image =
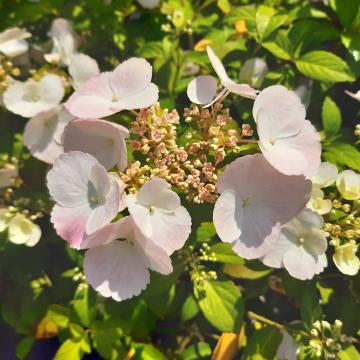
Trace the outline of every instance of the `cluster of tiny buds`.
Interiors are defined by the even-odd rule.
[[[76,267],[72,270],[74,271],[74,275],[72,276],[72,280],[75,282],[80,282],[85,284],[83,285],[86,285],[85,280],[86,282],[86,278],[84,274],[80,269],[79,267]]]
[[[0,93],[5,91],[6,89],[12,81],[12,76],[17,77],[21,75],[21,70],[13,65],[11,61],[2,59],[0,59]]]
[[[346,203],[342,203],[340,200],[336,199],[335,199],[332,202],[333,211],[332,209],[333,214],[336,211],[333,209],[339,209],[345,212],[350,212],[351,208],[352,207],[348,204]]]
[[[205,281],[208,281],[217,280],[217,274],[216,272],[211,270],[209,271],[202,270],[200,271],[193,271],[191,277],[191,278],[195,285],[200,286],[202,286]]]
[[[342,333],[342,327],[343,323],[339,320],[335,320],[333,325],[326,321],[322,321],[317,320],[313,324],[310,334],[311,334],[312,338],[309,343],[313,350],[315,356],[319,358],[330,359],[335,359],[338,352],[342,350],[342,348],[352,342],[352,338],[343,334]]]
[[[357,124],[355,127],[355,132],[354,130],[355,136],[360,137],[360,124]]]
[[[216,262],[217,260],[216,255],[215,253],[210,251],[210,247],[208,243],[202,243],[202,247],[199,250],[200,255],[199,258],[201,261],[205,261]]]
[[[360,217],[356,217],[354,214],[350,214],[343,219],[336,222],[336,224],[326,223],[324,224],[323,229],[327,236],[331,238],[330,244],[337,244],[333,246],[338,246],[340,239],[348,241],[354,241],[360,237]]]
[[[23,215],[27,218],[32,221],[34,221],[44,216],[42,212],[31,213],[30,210],[26,209],[20,209],[17,207],[11,205],[7,207],[7,212],[3,215],[9,219],[11,219],[14,215],[18,213]]]

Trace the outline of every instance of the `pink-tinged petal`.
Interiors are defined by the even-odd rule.
[[[259,95],[256,98],[253,108],[253,116],[255,121],[257,123],[259,111],[264,110],[265,111],[278,122],[282,123],[284,121],[295,123],[298,121],[305,120],[306,110],[300,99],[295,92],[291,91],[280,85],[273,85],[261,91]]]
[[[289,251],[292,246],[296,246],[296,245],[289,241],[287,239],[281,232],[278,236],[278,240],[275,248],[271,252],[267,254],[263,257],[262,262],[267,266],[275,268],[280,268],[284,267],[283,262],[283,257],[285,252]]]
[[[165,275],[172,273],[173,269],[170,257],[164,249],[159,246],[151,239],[146,237],[137,229],[135,229],[134,236],[134,241],[139,253],[144,253],[144,262],[149,265],[147,266],[151,269]]]
[[[73,116],[81,118],[100,118],[114,114],[117,111],[112,109],[113,104],[112,99],[113,101],[114,94],[109,84],[109,80],[111,76],[111,72],[105,72],[85,82],[73,93],[65,104],[66,107]]]
[[[93,155],[105,168],[109,169],[117,164],[120,166],[119,170],[124,170],[127,164],[127,151],[124,137],[128,137],[128,130],[123,126],[103,120],[95,119],[77,119],[68,124],[64,131],[63,140],[65,152],[74,151],[82,151]]]
[[[247,98],[254,99],[256,98],[259,91],[254,89],[247,84],[238,84],[235,82],[231,80],[226,80],[228,81],[223,81],[222,83],[225,88],[232,93],[242,96]]]
[[[207,46],[207,49],[206,47],[208,57],[214,70],[220,79],[221,83],[224,85],[223,83],[228,81],[230,80],[222,63],[211,48],[212,47]]]
[[[209,107],[219,100],[224,96],[225,97],[228,93],[228,92],[227,88],[223,88],[218,94],[216,94],[215,98],[210,102],[203,106],[203,108],[207,108]]]
[[[215,78],[211,76],[206,75],[202,75],[195,78],[188,84],[187,91],[187,95],[191,102],[198,104],[207,104],[211,102],[214,98],[216,94],[217,82]]]
[[[119,190],[120,197],[118,213],[124,210],[127,207],[126,202],[125,183],[122,181],[117,173],[111,173],[113,172],[109,173],[108,174],[111,182],[114,181],[117,183]]]
[[[98,162],[95,158],[89,154],[78,152],[71,152],[60,155],[60,157],[55,160],[53,167],[48,173],[47,178],[47,183],[50,194],[57,203],[65,207],[74,207],[88,202],[88,183],[91,176],[92,168]]]
[[[93,233],[89,235],[85,235],[81,243],[78,248],[81,249],[93,248],[95,247],[104,245],[116,240],[127,239],[130,237],[134,230],[134,224],[132,218],[129,216],[127,216],[107,225]]]
[[[305,250],[302,246],[298,247],[293,247],[288,251],[284,255],[283,262],[284,266],[291,276],[301,280],[308,280],[312,279],[314,275],[322,271],[322,267],[318,261],[317,256],[312,255]]]
[[[65,92],[64,87],[63,87],[61,78],[57,75],[51,74],[46,74],[40,81],[41,86],[42,84],[42,97],[44,102],[50,104],[54,106],[59,104],[64,96]]]
[[[287,176],[274,169],[261,154],[241,157],[227,166],[224,172],[219,178],[217,186],[220,193],[227,193],[224,198],[219,198],[220,205],[215,204],[214,219],[215,226],[219,229],[219,235],[222,240],[228,242],[237,240],[236,248],[243,257],[252,258],[264,256],[272,247],[275,242],[273,235],[278,231],[279,225],[284,224],[294,217],[304,208],[310,197],[311,191],[311,182],[302,176]],[[232,238],[236,233],[236,227],[240,233],[238,239]],[[228,219],[224,219],[224,213],[228,214]],[[230,193],[226,190],[232,190],[235,196]],[[231,232],[227,239],[227,231]],[[225,226],[220,223],[226,221]],[[225,209],[228,204],[229,208]]]
[[[148,207],[153,206],[170,211],[176,209],[181,204],[179,196],[175,192],[170,189],[170,184],[163,179],[159,178],[153,178],[142,186],[137,195],[137,202],[142,205]]]
[[[145,289],[150,280],[149,271],[143,261],[142,257],[134,246],[127,242],[123,241],[114,241],[108,244],[90,249],[85,253],[84,264],[84,272],[87,280],[92,287],[105,297],[110,297],[117,301],[125,300],[137,295]]]
[[[191,218],[185,207],[179,206],[172,212],[168,212],[157,209],[150,215],[150,220],[152,229],[151,240],[169,255],[183,247],[191,232]],[[140,225],[139,229],[143,232],[141,225]]]
[[[287,175],[302,175],[310,177],[317,172],[321,162],[321,149],[320,136],[312,124],[307,120],[303,121],[303,128],[296,134],[287,137],[283,137],[269,134],[269,131],[264,131],[263,128],[270,128],[272,121],[266,116],[262,116],[258,118],[259,147],[266,158],[277,170]]]
[[[85,226],[86,220],[89,215],[91,210],[87,204],[82,205],[77,207],[69,208],[55,205],[51,213],[51,220],[58,235],[68,242],[72,248],[79,248],[85,234]]]
[[[99,75],[100,71],[99,67],[97,63],[94,59],[87,55],[83,54],[73,54],[70,58],[69,68],[68,66],[69,73],[72,78],[74,85],[76,88],[90,79],[95,76]]]
[[[137,196],[133,194],[128,194],[126,197],[126,203],[128,210],[132,217],[135,223],[141,230],[144,236],[148,237],[152,236],[153,231],[150,220],[150,208],[146,207],[142,205],[137,202]]]
[[[253,234],[257,237],[256,230],[255,225],[253,228],[247,227],[245,229],[250,231],[244,231],[237,241],[232,244],[232,249],[240,256],[248,260],[260,258],[273,251],[276,249],[280,231],[280,225],[276,225],[271,229],[271,233],[265,236],[261,235],[263,241],[256,243],[246,236],[250,236]]]
[[[25,146],[29,149],[33,156],[47,163],[52,164],[55,160],[63,151],[62,145],[55,141],[53,137],[57,123],[57,119],[58,113],[57,109],[52,109],[46,112],[43,112],[32,118],[26,124],[23,136]]]
[[[91,182],[94,186],[96,193],[92,196],[98,196],[98,205],[93,207],[92,211],[86,223],[86,233],[90,234],[110,223],[113,218],[118,214],[120,198],[119,182],[112,177],[109,177],[104,168],[99,164],[95,164],[92,168]],[[90,195],[90,201],[92,201],[91,192]]]
[[[149,85],[142,90],[129,96],[125,96],[116,101],[111,104],[111,108],[114,113],[124,110],[131,110],[145,108],[149,107],[158,101],[159,97],[159,89],[154,83],[150,83]]]
[[[117,66],[112,73],[110,80],[111,87],[119,98],[127,97],[138,93],[142,91],[149,86],[151,82],[152,74],[152,67],[149,62],[142,58],[130,58]]]
[[[235,192],[231,190],[225,190],[217,200],[214,207],[213,220],[217,233],[222,241],[225,242],[232,243],[238,239],[241,233],[242,224],[237,222],[242,220],[242,216],[243,208],[235,205],[237,201]]]

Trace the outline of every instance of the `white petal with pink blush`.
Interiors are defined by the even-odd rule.
[[[23,136],[25,145],[30,151],[32,155],[40,160],[50,164],[52,164],[59,155],[63,153],[62,136],[65,127],[74,117],[62,106],[57,106],[47,111],[42,112],[29,120],[25,127]]]
[[[311,176],[317,173],[321,162],[321,149],[320,136],[313,125],[307,120],[305,120],[305,109],[297,95],[280,86],[271,86],[260,93],[254,103],[253,114],[257,124],[257,129],[259,137],[259,146],[263,154],[270,164],[279,171],[287,175],[298,175]]]
[[[70,58],[68,67],[69,73],[71,77],[74,88],[77,88],[88,80],[97,75],[99,75],[100,71],[99,67],[96,60],[87,55],[83,54],[73,54]]]
[[[164,180],[159,178],[154,178],[144,184],[137,194],[130,194],[126,196],[126,202],[129,212],[132,216],[136,224],[145,237],[150,238],[169,255],[183,246],[187,239],[191,231],[191,218],[185,207],[181,206],[180,199],[176,193],[170,189],[170,185]]]
[[[98,291],[105,297],[110,297],[117,301],[125,300],[137,295],[146,288],[150,280],[150,275],[149,270],[153,270],[165,275],[170,274],[173,270],[170,257],[167,252],[150,239],[143,236],[130,215],[115,222],[108,225],[91,235],[84,238],[81,248],[88,248],[85,254],[84,265],[84,270],[87,281]]]
[[[13,113],[26,117],[32,117],[44,111],[50,110],[52,108],[59,105],[64,95],[64,90],[61,79],[59,76],[52,74],[47,74],[38,81],[31,79],[25,82],[15,81],[7,88],[3,95],[3,101],[6,108]]]
[[[105,120],[95,119],[76,119],[67,125],[64,131],[63,138],[64,150],[65,152],[74,151],[80,151],[88,153],[94,156],[105,168],[109,169],[116,165],[120,171],[125,169],[127,165],[127,150],[125,140],[129,135],[128,130],[122,126]]]
[[[304,209],[300,214],[282,227],[278,244],[274,251],[266,255],[262,260],[264,264],[271,267],[280,268],[284,267],[288,271],[291,276],[301,280],[308,280],[313,278],[317,274],[321,273],[327,265],[326,248],[327,250],[327,241],[324,232],[322,231],[323,221],[321,216],[309,209]]]
[[[227,91],[247,98],[255,99],[258,93],[259,92],[247,84],[239,84],[229,78],[226,71],[224,66],[212,49],[208,46],[206,49],[207,51],[208,57],[214,70],[220,79],[221,83]]]
[[[67,102],[66,106],[73,115],[80,118],[98,118],[105,117],[124,110],[130,110],[144,108],[151,106],[158,100],[158,94],[159,90],[155,84],[151,82],[152,74],[152,67],[145,59],[137,58],[130,58],[119,65],[111,72],[105,72],[92,78],[81,85],[72,95]]]
[[[93,233],[111,222],[111,221],[124,207],[121,202],[121,198],[124,188],[123,184],[117,175],[110,173],[108,174],[106,170],[92,155],[77,151],[73,151],[59,156],[55,161],[53,167],[49,172],[47,176],[47,183],[50,194],[56,203],[51,214],[51,220],[59,236],[68,241],[73,248],[79,247],[85,235]]]
[[[0,33],[0,52],[6,56],[11,57],[15,57],[20,55],[28,51],[29,47],[28,43],[25,39],[32,37],[30,33],[17,27],[8,29]]]
[[[271,166],[261,154],[243,156],[229,164],[218,180],[217,186],[220,196],[215,204],[213,216],[214,224],[221,241],[230,243],[239,256],[249,259],[259,258],[272,251],[276,248],[280,226],[295,217],[304,207],[310,198],[311,190],[311,182],[302,176],[287,176],[279,172]]]

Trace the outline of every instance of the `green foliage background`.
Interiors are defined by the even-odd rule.
[[[249,263],[235,256],[226,244],[220,244],[211,223],[212,211],[209,205],[189,205],[193,223],[192,234],[186,245],[199,249],[205,242],[216,255],[217,262],[202,262],[203,271],[217,271],[218,279],[195,283],[177,255],[173,257],[175,271],[169,278],[152,273],[151,286],[139,297],[119,303],[100,297],[81,281],[82,255],[70,249],[55,235],[48,217],[39,220],[44,236],[35,248],[16,246],[6,241],[6,233],[1,233],[0,250],[0,359],[16,358],[70,360],[83,358],[126,359],[180,359],[184,360],[209,358],[222,332],[242,333],[241,351],[237,356],[242,359],[273,359],[282,336],[277,327],[253,317],[254,313],[283,325],[299,319],[296,325],[302,347],[300,358],[315,359],[308,347],[309,337],[301,335],[310,331],[313,321],[325,318],[331,322],[341,318],[346,334],[356,337],[360,328],[360,278],[341,275],[329,259],[327,271],[311,281],[302,282],[289,277],[285,271],[273,271],[254,261]],[[358,121],[359,103],[344,94],[345,89],[355,92],[360,86],[360,4],[357,0],[330,0],[330,5],[302,0],[200,0],[165,0],[155,10],[145,10],[134,0],[38,0],[0,0],[1,30],[15,26],[23,26],[33,34],[32,43],[45,44],[48,40],[47,32],[54,17],[63,17],[71,21],[75,30],[82,38],[81,51],[95,58],[104,72],[128,57],[139,56],[151,60],[154,70],[154,82],[159,86],[161,106],[181,110],[190,104],[184,91],[191,78],[185,71],[187,62],[199,65],[202,73],[211,73],[211,68],[205,52],[202,40],[206,40],[221,57],[232,78],[237,79],[239,70],[246,59],[257,56],[266,60],[270,70],[262,87],[280,83],[290,88],[310,84],[308,117],[322,134],[325,160],[360,171],[360,153],[354,142],[353,127]],[[30,156],[22,146],[21,134],[26,120],[0,109],[0,152],[21,157],[24,186],[19,191],[31,201],[29,206],[36,209],[39,198],[47,208],[51,208],[44,179],[48,167]],[[231,116],[240,121],[251,122],[251,101],[234,96],[231,100]],[[353,346],[342,351],[341,359],[358,359],[359,355]],[[234,24],[244,19],[247,30],[245,34],[238,33]],[[237,267],[236,278],[223,269],[230,264]],[[39,60],[31,65],[36,69],[43,63]],[[254,325],[254,319],[263,324],[260,329]],[[32,50],[35,59],[36,48]]]

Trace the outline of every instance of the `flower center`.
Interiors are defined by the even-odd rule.
[[[298,242],[301,246],[305,241],[306,240],[302,237],[301,236],[298,240]]]
[[[242,200],[242,207],[244,208],[249,206],[250,204],[250,198],[248,197]]]
[[[97,206],[104,203],[105,201],[105,200],[104,196],[97,194],[95,196],[91,196],[90,199],[90,203],[95,206]]]
[[[153,214],[155,210],[155,206],[154,205],[150,205],[152,206],[149,206],[149,210],[150,214]]]
[[[273,138],[270,138],[269,141],[270,144],[274,146],[275,145],[277,140]]]

